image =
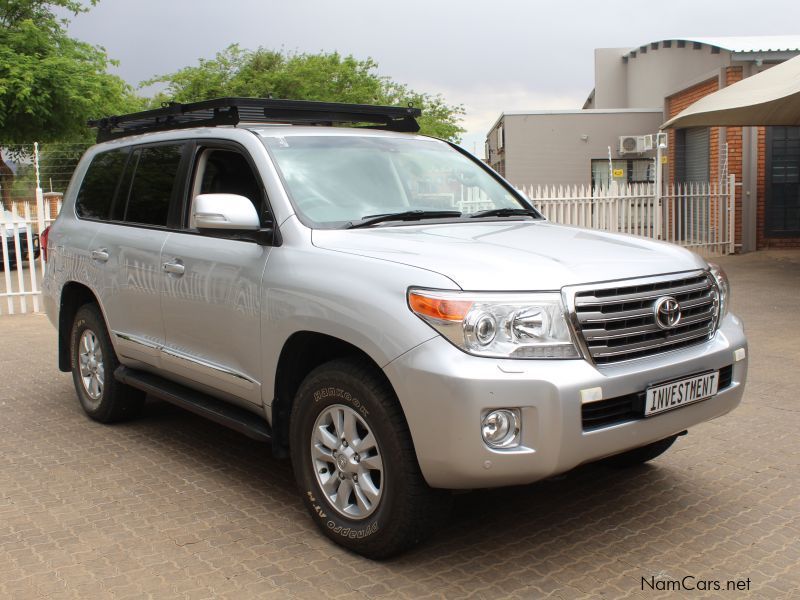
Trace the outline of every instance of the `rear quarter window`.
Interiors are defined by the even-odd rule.
[[[175,189],[184,145],[162,145],[138,149],[133,158],[137,163],[130,188],[123,220],[130,223],[160,226],[167,224],[171,199]]]
[[[90,219],[107,220],[121,174],[124,167],[128,154],[126,150],[114,150],[96,154],[92,160],[83,179],[76,201],[76,211],[79,217]]]

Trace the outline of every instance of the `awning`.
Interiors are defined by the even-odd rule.
[[[719,126],[800,126],[800,56],[798,56],[722,89],[699,100],[661,126],[662,129],[675,128]]]

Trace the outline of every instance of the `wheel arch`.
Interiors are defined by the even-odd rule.
[[[63,286],[61,291],[58,315],[58,366],[60,371],[67,372],[71,371],[70,358],[70,337],[73,321],[79,309],[86,304],[92,303],[96,304],[107,326],[107,321],[97,296],[87,285],[74,281],[70,281]]]
[[[296,393],[305,377],[314,369],[320,365],[335,359],[352,357],[361,360],[370,365],[379,376],[385,379],[388,385],[393,388],[380,366],[369,354],[351,343],[330,335],[313,331],[299,331],[292,334],[283,345],[277,364],[273,400],[271,406],[271,423],[273,434],[273,451],[277,457],[287,457],[289,452],[289,424],[292,406]]]

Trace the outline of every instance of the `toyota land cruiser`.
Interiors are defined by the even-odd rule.
[[[502,177],[455,145],[416,134],[418,109],[235,98],[180,105],[97,121],[99,144],[88,150],[75,171],[60,214],[44,239],[47,269],[43,288],[47,311],[58,332],[59,368],[72,373],[78,398],[89,417],[104,423],[135,417],[149,393],[271,444],[277,456],[290,456],[301,495],[311,517],[329,538],[365,556],[380,558],[400,552],[426,536],[446,510],[451,490],[527,484],[609,456],[619,464],[637,464],[661,455],[686,429],[729,412],[741,401],[747,370],[746,341],[740,320],[729,311],[729,284],[722,270],[683,248],[655,241],[551,224]]]

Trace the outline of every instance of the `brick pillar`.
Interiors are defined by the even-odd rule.
[[[58,215],[58,201],[63,198],[63,193],[57,192],[44,192],[43,195],[44,203],[49,206],[49,213],[51,219],[55,219]]]

